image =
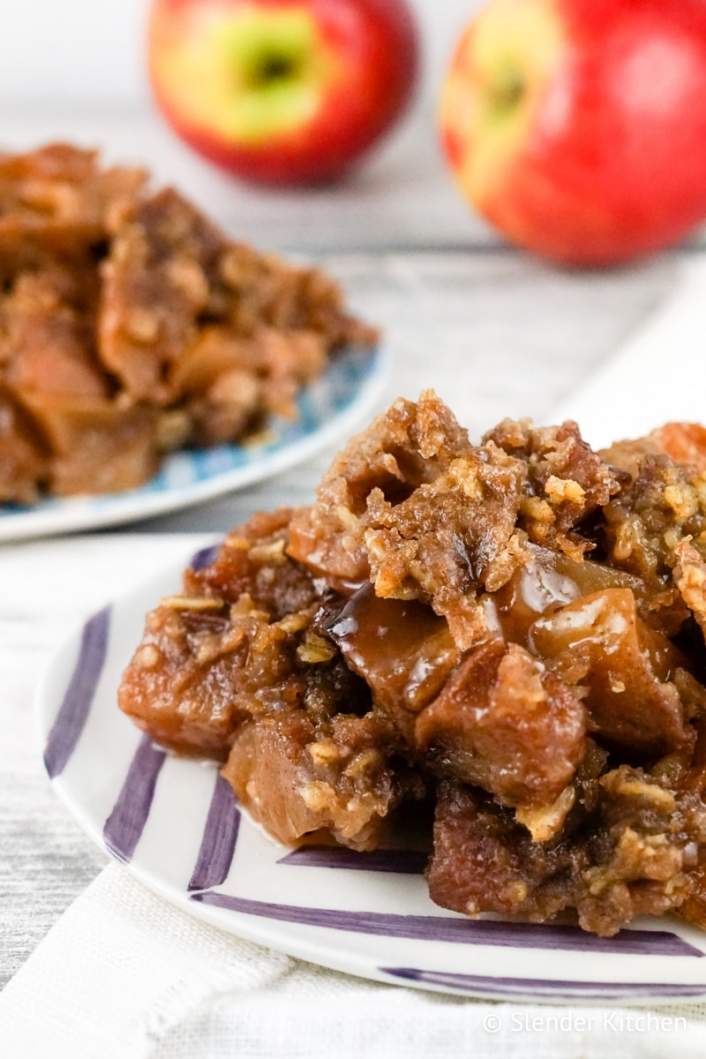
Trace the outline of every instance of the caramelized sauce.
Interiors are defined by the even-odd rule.
[[[377,598],[371,583],[338,582],[336,588],[350,598],[337,616],[327,626],[329,633],[341,650],[348,664],[365,679],[382,705],[417,712],[430,702],[439,691],[460,657],[444,619],[437,616],[431,608],[417,601],[406,601]],[[531,558],[500,591],[482,598],[489,634],[532,648],[530,630],[539,619],[588,594],[614,587],[637,587],[638,579],[593,562],[580,563],[551,551],[530,545]]]
[[[530,626],[540,617],[588,594],[614,587],[627,587],[635,590],[640,587],[639,579],[595,562],[577,562],[564,555],[529,544],[531,559],[518,570],[508,583],[496,593],[483,597],[483,604],[489,631],[501,636],[508,641],[527,646]]]
[[[586,702],[598,732],[611,742],[648,753],[666,753],[681,746],[687,738],[683,710],[676,688],[669,681],[675,668],[683,664],[681,653],[664,635],[647,627],[637,615],[634,594],[626,588],[611,588],[583,597],[552,614],[541,617],[532,625],[528,635],[531,650],[542,658],[554,660],[560,674],[571,683],[579,682],[586,687]]]
[[[328,631],[341,650],[348,664],[366,680],[381,703],[392,708],[402,707],[410,711],[418,711],[436,695],[458,660],[458,653],[445,620],[439,617],[428,607],[418,602],[377,598],[371,584],[367,584],[356,592],[336,618],[328,625]]]
[[[629,590],[616,588],[597,592],[584,597],[556,613],[539,617],[528,632],[529,644],[536,654],[551,658],[567,652],[588,651],[594,662],[619,667],[627,663],[626,651],[642,654],[649,663],[655,678],[661,681],[669,680],[675,667],[684,663],[681,654],[668,638],[649,628],[637,616],[633,594]]]

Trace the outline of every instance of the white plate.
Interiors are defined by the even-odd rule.
[[[147,885],[194,916],[247,939],[326,966],[376,980],[474,996],[565,1002],[651,1003],[706,998],[706,934],[675,920],[645,921],[611,939],[600,939],[572,927],[522,924],[494,919],[469,920],[440,909],[429,900],[418,854],[388,850],[364,855],[342,850],[287,850],[270,839],[239,810],[229,788],[212,766],[170,756],[153,744],[116,708],[116,691],[122,672],[140,638],[146,611],[178,585],[183,565],[208,561],[208,549],[136,587],[128,596],[98,612],[64,644],[51,663],[38,692],[37,711],[45,763],[56,790],[85,830]]]
[[[189,506],[261,481],[308,459],[328,446],[336,446],[349,431],[364,420],[382,393],[388,358],[384,348],[380,347],[373,350],[350,349],[331,360],[325,373],[313,384],[303,389],[297,399],[298,419],[293,422],[273,418],[268,424],[267,441],[259,445],[224,445],[209,449],[176,452],[165,459],[156,475],[141,487],[119,493],[62,498],[47,498],[32,506],[0,504],[0,541],[17,540],[135,521]]]

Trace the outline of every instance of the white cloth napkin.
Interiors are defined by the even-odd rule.
[[[195,1059],[298,1059],[391,1059],[447,1059],[469,1056],[479,1059],[600,1059],[618,1051],[623,1059],[703,1059],[706,1049],[706,1004],[645,1009],[583,1007],[563,1008],[473,1001],[371,983],[323,970],[235,939],[193,919],[150,893],[122,868],[112,864],[71,906],[0,996],[0,1055],[9,1059]],[[590,442],[602,444],[617,436],[632,436],[668,418],[705,419],[706,265],[688,263],[678,292],[646,328],[583,389],[555,413],[580,419]]]
[[[233,938],[195,920],[150,893],[121,866],[109,865],[60,919],[0,997],[0,1054],[8,1059],[221,1059],[442,1059],[602,1059],[619,1051],[622,1059],[703,1059],[706,1036],[706,1004],[656,1009],[570,1008],[479,1002],[366,982],[318,968]]]

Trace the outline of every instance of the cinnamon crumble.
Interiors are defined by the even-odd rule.
[[[148,615],[145,636],[123,678],[119,706],[157,740],[185,753],[215,756],[242,803],[274,836],[291,845],[322,831],[351,849],[374,850],[395,829],[400,811],[433,815],[427,878],[432,899],[469,916],[491,911],[541,922],[571,915],[588,931],[610,936],[639,915],[676,913],[706,927],[706,673],[703,631],[706,626],[706,434],[695,426],[672,424],[639,441],[619,444],[602,454],[592,451],[573,422],[549,429],[505,421],[475,445],[435,394],[427,391],[416,404],[400,400],[336,457],[310,508],[257,516],[227,539],[212,565],[185,573],[181,592]]]

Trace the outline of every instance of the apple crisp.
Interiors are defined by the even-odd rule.
[[[23,155],[0,155],[0,502],[31,503],[44,491],[60,494],[115,491],[137,486],[153,474],[164,452],[187,445],[207,446],[240,440],[260,430],[269,414],[295,417],[297,391],[321,373],[329,358],[348,345],[372,346],[376,333],[346,312],[338,285],[316,269],[296,268],[229,239],[173,188],[153,192],[142,169],[102,168],[95,153],[64,145],[51,145]]]
[[[433,391],[413,403],[401,399],[335,458],[310,508],[259,515],[229,535],[211,563],[185,572],[182,588],[148,615],[144,636],[121,682],[119,705],[153,738],[176,751],[218,759],[239,800],[277,838],[292,845],[322,835],[355,850],[374,850],[394,838],[403,814],[429,822],[428,886],[434,902],[465,914],[496,913],[542,922],[561,915],[600,935],[611,935],[639,915],[674,912],[706,927],[706,447],[702,428],[672,423],[646,438],[593,452],[572,422],[539,429],[527,421],[504,421],[475,445]]]

